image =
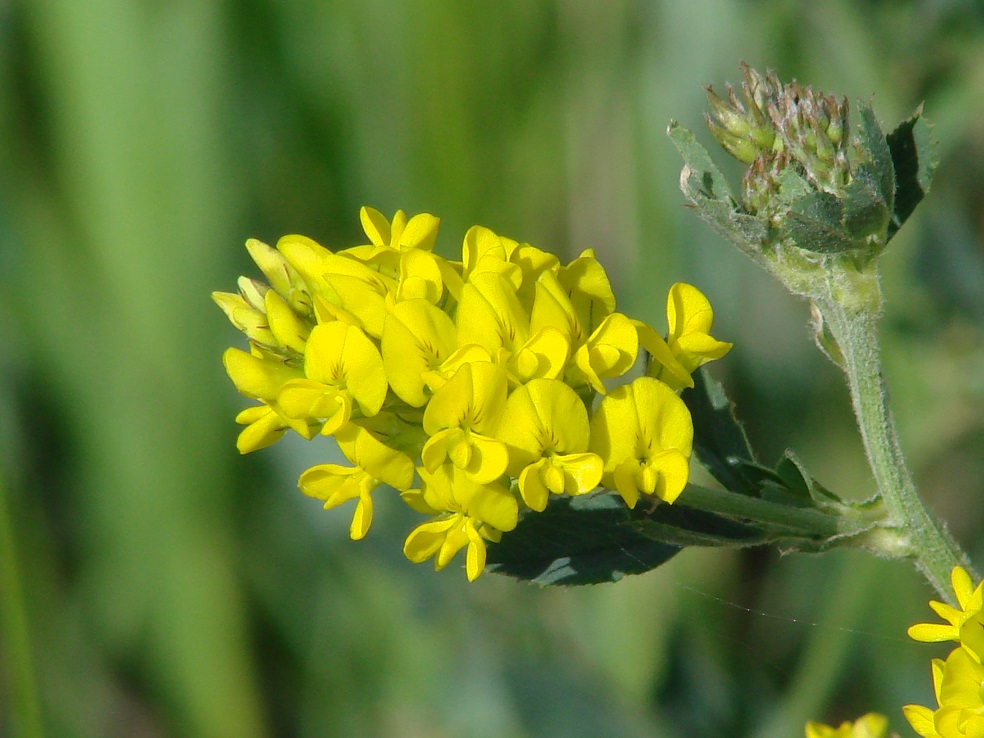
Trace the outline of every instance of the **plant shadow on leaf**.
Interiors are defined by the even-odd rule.
[[[591,494],[572,498],[560,498],[552,501],[544,512],[524,517],[515,530],[503,536],[501,543],[489,544],[487,571],[506,575],[544,585],[578,585],[617,581],[625,575],[642,573],[663,564],[681,550],[681,546],[662,543],[641,534],[631,524],[631,515],[618,496],[607,494]]]
[[[902,123],[886,137],[894,168],[895,180],[895,194],[894,207],[888,230],[888,238],[894,236],[929,190],[932,178],[938,163],[935,142],[930,138],[932,127],[922,116],[921,105],[914,115]]]

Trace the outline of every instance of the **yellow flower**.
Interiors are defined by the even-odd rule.
[[[676,283],[670,289],[667,299],[667,316],[669,328],[667,343],[674,357],[690,375],[697,368],[707,362],[724,356],[731,348],[732,344],[716,340],[710,334],[713,318],[713,311],[707,298],[694,286],[683,283]],[[660,377],[675,387],[671,377]]]
[[[387,300],[397,290],[398,284],[395,278],[388,277],[347,254],[329,254],[324,259],[318,294],[324,307],[333,312],[339,309],[349,316],[372,338],[380,338],[388,309]]]
[[[515,499],[502,484],[479,484],[470,476],[446,463],[431,474],[425,468],[417,469],[422,483],[421,490],[411,490],[401,495],[414,510],[435,515],[434,519],[416,527],[405,541],[404,554],[416,564],[433,557],[438,570],[446,566],[458,551],[467,546],[466,571],[469,581],[476,579],[485,567],[486,554],[485,539],[498,540],[501,533],[515,528],[518,520],[518,505]]]
[[[325,270],[325,260],[333,253],[312,239],[302,235],[291,234],[281,237],[277,242],[276,251],[282,254],[285,260],[299,276],[312,295],[316,293]]]
[[[395,296],[395,301],[399,301],[417,298],[422,298],[435,305],[440,302],[444,294],[444,284],[440,266],[441,262],[430,252],[414,249],[401,254],[399,265],[399,281]]]
[[[404,296],[425,296],[431,294],[431,287],[418,283],[415,278],[424,276],[426,282],[433,282],[438,263],[430,253],[434,245],[440,221],[433,215],[426,213],[417,214],[408,219],[404,211],[398,209],[391,222],[380,212],[370,207],[363,207],[360,212],[360,219],[370,243],[346,248],[338,253],[361,263],[391,280],[400,280],[401,285],[407,277],[407,284],[400,289]],[[411,259],[414,264],[408,264],[406,258],[410,254],[416,255]],[[438,275],[438,290],[444,290]]]
[[[637,330],[640,344],[648,353],[650,362],[646,369],[646,374],[661,380],[675,390],[694,387],[692,373],[700,366],[712,360],[720,358],[730,350],[732,344],[714,339],[709,333],[713,320],[713,312],[707,298],[691,284],[677,283],[670,288],[667,299],[667,314],[669,333],[665,339],[650,326],[640,321],[633,321]]]
[[[531,336],[530,319],[520,302],[514,285],[498,272],[491,271],[472,275],[462,289],[456,318],[459,345],[476,344],[486,349],[496,362],[505,368],[513,384],[520,384],[537,377],[554,378],[560,375],[568,358],[569,345],[561,331],[551,326],[544,326]]]
[[[505,445],[495,437],[505,404],[507,383],[505,372],[499,366],[489,363],[469,363],[461,366],[452,378],[436,392],[428,404],[423,417],[423,427],[429,438],[420,455],[425,468],[432,474],[448,460],[479,484],[491,483],[505,473],[508,462],[508,455]]]
[[[513,286],[514,291],[520,287],[523,277],[521,268],[508,259],[517,246],[516,242],[498,235],[488,228],[480,226],[472,226],[465,235],[462,248],[462,279],[466,282],[472,281],[477,275],[490,273],[502,276]]]
[[[283,297],[273,289],[266,291],[264,298],[264,305],[267,322],[270,331],[280,346],[298,355],[304,354],[307,339],[312,329],[312,325],[298,316]]]
[[[372,523],[373,507],[370,493],[381,484],[387,484],[401,490],[406,490],[411,486],[414,474],[414,465],[409,457],[387,446],[373,436],[368,430],[352,423],[335,434],[341,450],[354,467],[348,467],[332,464],[317,465],[304,472],[299,479],[299,486],[305,494],[323,500],[325,509],[333,508],[351,499],[358,499],[349,534],[354,541],[364,537]]]
[[[662,381],[675,389],[690,388],[695,387],[690,371],[685,368],[674,355],[666,341],[654,328],[641,321],[632,321],[638,333],[639,344],[647,353],[647,359],[646,374]]]
[[[223,355],[223,363],[230,378],[240,393],[248,397],[262,401],[262,405],[249,408],[237,415],[236,422],[248,426],[241,432],[237,442],[237,449],[244,454],[269,446],[280,438],[289,427],[302,436],[310,440],[318,431],[321,422],[306,418],[292,418],[281,409],[276,399],[284,385],[303,376],[303,372],[282,362],[254,347],[252,355],[235,348],[228,348]]]
[[[520,268],[522,276],[522,283],[517,291],[522,305],[527,312],[531,312],[534,304],[537,285],[541,276],[546,273],[556,276],[560,269],[560,261],[556,256],[528,244],[519,244],[510,255],[509,260]]]
[[[282,255],[267,245],[251,238],[246,244],[247,249],[273,286],[245,277],[239,277],[239,294],[213,292],[212,298],[226,314],[232,324],[245,333],[254,344],[274,353],[283,354],[287,357],[303,353],[303,343],[311,326],[309,320],[312,313],[311,300],[301,277]]]
[[[280,361],[259,349],[254,348],[251,354],[235,348],[229,348],[224,353],[222,359],[226,372],[239,392],[249,398],[274,401],[284,384],[304,376],[302,370]]]
[[[639,344],[637,332],[632,322],[624,315],[613,312],[614,296],[609,301],[610,289],[603,270],[591,256],[583,255],[571,264],[578,264],[557,276],[547,270],[538,278],[531,316],[531,329],[541,331],[549,327],[559,331],[571,349],[565,380],[574,386],[587,384],[595,391],[603,394],[606,390],[601,380],[622,376],[631,368],[637,357]],[[561,282],[561,276],[567,280],[567,285]],[[596,273],[600,268],[601,276]]]
[[[306,345],[304,378],[292,380],[283,385],[278,396],[278,402],[284,413],[292,418],[323,420],[322,434],[332,434],[349,422],[353,411],[353,401],[357,403],[363,417],[370,417],[379,412],[386,395],[388,386],[382,359],[376,347],[358,327],[339,322],[317,325],[312,331]]]
[[[351,499],[358,499],[350,527],[350,537],[354,540],[360,540],[365,536],[371,524],[373,515],[373,506],[370,494],[381,483],[361,468],[332,464],[321,464],[306,470],[300,477],[298,483],[302,491],[308,496],[323,500],[325,509],[331,509]]]
[[[506,404],[505,415],[510,422],[501,424],[498,438],[506,443],[510,457],[509,474],[518,479],[519,489],[523,499],[530,508],[539,512],[545,509],[550,494],[581,495],[594,489],[601,479],[603,464],[596,454],[588,452],[590,436],[588,415],[583,402],[569,386],[558,380],[535,379],[511,393]]]
[[[984,594],[981,583],[975,587],[969,573],[959,565],[951,571],[951,580],[959,608],[935,601],[930,601],[930,607],[949,624],[917,624],[908,629],[909,636],[915,640],[927,642],[956,641],[961,645],[952,651],[946,660],[934,659],[932,663],[934,690],[938,706],[936,710],[918,705],[908,705],[903,708],[904,714],[916,732],[925,738],[984,738],[984,667],[981,662],[984,655],[984,615]]]
[[[376,209],[369,207],[363,207],[360,212],[360,217],[364,230],[376,252],[387,250],[401,252],[417,249],[428,251],[433,248],[438,230],[440,219],[428,213],[417,214],[408,220],[404,210],[397,210],[391,223]]]
[[[981,689],[984,684],[984,667],[971,652],[963,648],[955,648],[945,661],[933,659],[934,690],[939,707],[935,711],[919,705],[907,705],[903,707],[903,712],[915,731],[925,738],[984,738],[984,696]]]
[[[868,713],[854,722],[845,721],[837,728],[814,722],[807,723],[805,730],[805,738],[886,738],[888,729],[888,721],[885,716],[877,713]]]
[[[235,418],[235,423],[246,426],[237,438],[237,450],[243,455],[266,447],[273,444],[282,437],[295,421],[286,418],[267,403],[242,410]],[[302,435],[307,436],[314,433],[306,430]],[[304,423],[305,428],[309,427]]]
[[[268,280],[270,285],[289,305],[300,317],[310,317],[313,310],[310,295],[302,277],[287,259],[279,251],[256,239],[248,239],[245,245],[248,252]]]
[[[231,323],[254,343],[268,349],[276,347],[277,342],[267,323],[261,291],[266,286],[260,285],[258,290],[252,280],[240,279],[241,290],[240,294],[220,292],[212,292],[212,299],[223,311]]]
[[[961,641],[963,628],[970,623],[979,626],[984,605],[984,582],[975,587],[967,571],[958,565],[951,571],[951,582],[959,605],[959,609],[942,602],[930,601],[929,606],[942,618],[947,621],[949,625],[925,623],[917,624],[910,627],[906,633],[914,640],[924,642]]]
[[[557,278],[568,296],[585,334],[591,334],[606,317],[615,311],[616,300],[604,268],[597,259],[592,249],[586,249],[580,256],[558,270]]]
[[[638,335],[634,325],[627,317],[619,313],[612,313],[605,318],[588,338],[574,353],[573,362],[577,375],[583,376],[596,392],[604,394],[606,389],[600,380],[621,377],[635,364],[638,352]]]
[[[641,494],[654,495],[671,504],[684,489],[689,477],[689,462],[693,441],[693,428],[690,414],[682,400],[664,383],[649,377],[642,377],[609,393],[596,410],[590,426],[591,436],[590,449],[604,460],[603,484],[619,492],[629,507],[634,508]]]
[[[453,321],[447,314],[425,299],[419,298],[399,302],[393,306],[386,318],[381,339],[381,349],[385,372],[393,391],[401,400],[414,407],[421,407],[428,401],[430,394],[426,391],[427,379],[431,372],[438,371],[457,348],[456,330]]]

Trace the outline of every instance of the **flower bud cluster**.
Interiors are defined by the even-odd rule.
[[[757,213],[766,208],[780,187],[779,172],[792,165],[819,190],[839,195],[850,182],[851,170],[848,155],[848,101],[819,93],[796,82],[783,85],[771,70],[764,76],[744,63],[742,69],[745,79],[740,88],[740,97],[731,85],[727,86],[727,101],[718,96],[709,85],[706,89],[711,111],[705,118],[712,135],[731,155],[749,166],[743,181],[744,203],[750,213]]]
[[[590,249],[566,265],[549,253],[475,225],[464,235],[461,261],[446,260],[433,252],[439,221],[427,213],[408,218],[399,210],[391,221],[375,210],[363,207],[360,218],[369,242],[334,252],[301,235],[284,236],[274,248],[250,239],[246,247],[268,281],[240,278],[238,293],[214,293],[214,300],[249,341],[249,352],[230,347],[222,358],[236,389],[259,403],[239,413],[241,453],[266,447],[292,429],[305,438],[332,436],[349,464],[319,464],[301,474],[300,489],[331,508],[356,500],[350,537],[362,539],[373,520],[373,493],[380,487],[394,488],[411,508],[428,517],[407,536],[403,551],[414,563],[432,559],[441,569],[464,547],[468,579],[475,579],[485,567],[486,545],[516,527],[521,513],[544,511],[552,495],[584,495],[601,484],[617,491],[631,508],[643,495],[672,503],[687,484],[693,435],[691,416],[676,391],[692,384],[691,371],[731,348],[709,335],[713,314],[707,299],[692,285],[674,284],[668,300],[669,333],[665,336],[619,312],[605,271]],[[651,359],[645,375],[610,391],[604,382],[626,376],[643,348]]]

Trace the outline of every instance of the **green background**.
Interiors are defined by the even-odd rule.
[[[348,508],[326,512],[295,489],[298,472],[329,457],[327,443],[293,438],[245,458],[235,452],[237,398],[218,360],[225,346],[245,344],[208,297],[213,289],[232,291],[238,274],[258,276],[241,243],[298,232],[337,248],[359,241],[358,207],[431,212],[443,218],[437,249],[453,257],[468,226],[478,223],[569,257],[593,246],[610,273],[623,311],[663,327],[665,291],[675,280],[697,283],[716,307],[715,334],[736,347],[714,370],[734,396],[765,461],[793,446],[819,481],[848,498],[873,491],[838,374],[814,348],[805,325],[809,313],[688,212],[676,187],[680,163],[664,131],[671,117],[705,135],[701,84],[738,81],[740,60],[854,99],[871,97],[886,130],[925,100],[943,158],[933,191],[884,257],[886,370],[904,444],[926,497],[981,562],[984,440],[984,10],[978,0],[880,2],[527,0],[471,2],[208,0],[7,0],[0,7],[0,734],[68,736],[396,736],[400,737],[799,736],[806,718],[840,721],[877,708],[906,736],[900,704],[932,701],[929,660],[946,650],[907,641],[905,626],[930,617],[927,587],[907,565],[850,552],[813,556],[689,549],[652,574],[582,590],[543,590],[488,575],[469,585],[458,562],[439,574],[403,559],[400,546],[415,517],[383,500],[367,540],[347,540]]]

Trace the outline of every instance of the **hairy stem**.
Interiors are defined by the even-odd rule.
[[[955,565],[963,566],[977,579],[967,557],[939,521],[931,515],[918,494],[901,449],[882,373],[877,336],[877,325],[881,304],[881,296],[876,269],[860,271],[846,268],[830,272],[825,282],[817,287],[813,299],[836,346],[839,361],[846,375],[855,413],[866,453],[879,491],[891,518],[905,530],[917,566],[936,590],[949,602],[954,603],[954,595],[950,583],[950,572]]]
[[[718,514],[766,524],[779,533],[792,538],[827,540],[840,536],[850,536],[862,533],[881,524],[877,515],[866,516],[856,512],[854,518],[845,514],[826,513],[813,508],[791,506],[722,490],[704,488],[689,484],[678,504]]]

